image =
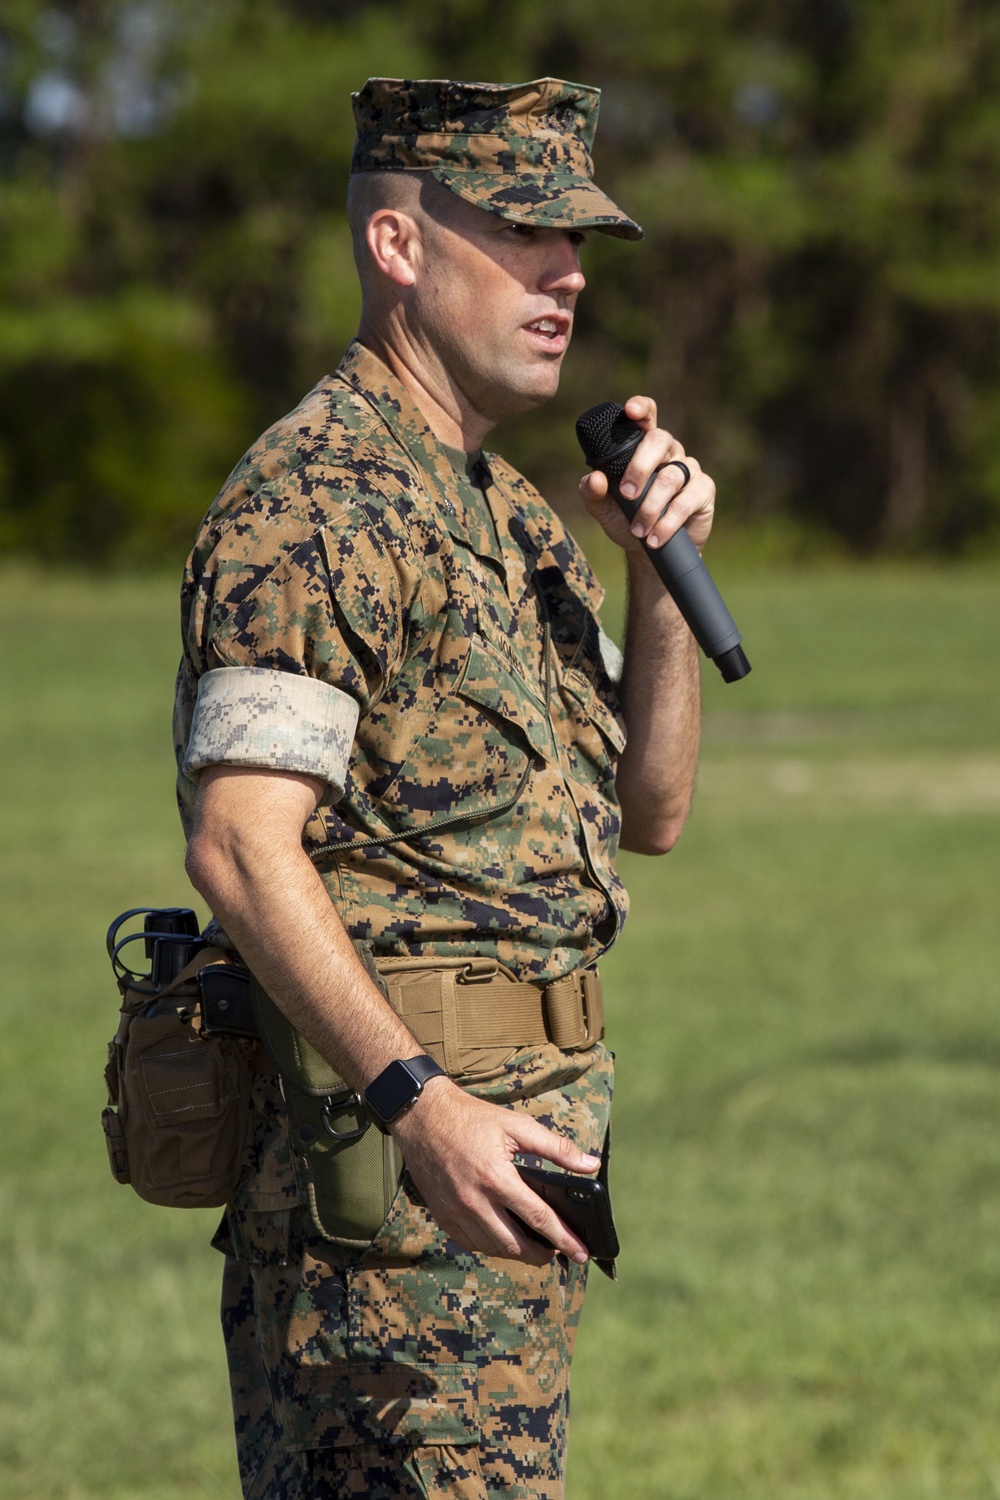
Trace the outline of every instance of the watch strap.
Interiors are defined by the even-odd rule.
[[[446,1076],[446,1070],[427,1054],[421,1054],[413,1058],[404,1060],[404,1066],[420,1085],[421,1089],[426,1082],[437,1076]]]
[[[365,1104],[374,1123],[384,1131],[418,1098],[426,1082],[437,1076],[447,1076],[446,1071],[431,1057],[423,1053],[411,1058],[393,1060],[365,1089]],[[393,1107],[387,1111],[385,1105],[387,1096],[393,1100]],[[404,1085],[407,1080],[411,1086],[407,1090]]]
[[[419,1058],[407,1058],[403,1065],[407,1073],[411,1074],[423,1090],[424,1084],[437,1077],[444,1077],[444,1068],[428,1056],[426,1052],[421,1052]]]

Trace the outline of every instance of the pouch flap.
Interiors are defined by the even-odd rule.
[[[141,1077],[151,1126],[159,1128],[183,1122],[212,1121],[236,1096],[233,1081],[226,1078],[221,1057],[204,1042],[183,1040],[174,1050],[155,1050],[138,1059],[137,1070]]]

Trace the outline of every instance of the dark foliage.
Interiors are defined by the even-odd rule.
[[[96,563],[177,556],[219,482],[247,443],[334,363],[357,321],[358,301],[342,204],[352,131],[348,93],[372,73],[519,79],[551,73],[603,86],[597,175],[649,231],[639,248],[597,239],[587,248],[588,287],[561,395],[547,413],[501,428],[498,443],[560,502],[572,505],[578,467],[572,418],[593,401],[645,390],[718,480],[727,512],[751,524],[772,518],[833,536],[855,550],[970,550],[995,531],[1000,514],[1000,198],[1000,10],[982,0],[645,0],[613,10],[595,0],[443,0],[436,4],[371,0],[81,0],[75,5],[8,0],[0,33],[0,540],[6,548]]]

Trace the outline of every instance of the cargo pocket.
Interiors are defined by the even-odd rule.
[[[361,1363],[331,1364],[310,1373],[310,1378],[281,1407],[282,1425],[290,1451],[400,1444],[478,1445],[480,1438],[478,1407],[478,1366],[471,1363],[433,1364],[378,1359]]]
[[[295,1451],[404,1443],[473,1444],[479,1442],[478,1367],[469,1336],[461,1337],[469,1313],[454,1294],[473,1275],[438,1253],[446,1244],[442,1233],[403,1185],[371,1249],[360,1255],[322,1244],[308,1229],[301,1210],[293,1213],[289,1266],[260,1268],[255,1274],[264,1325],[262,1344],[277,1375],[275,1385],[287,1446]]]

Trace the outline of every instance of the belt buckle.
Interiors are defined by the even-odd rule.
[[[548,984],[543,992],[547,1033],[559,1049],[570,1051],[583,1051],[592,1048],[603,1035],[604,1015],[601,980],[596,969],[578,970]]]
[[[600,973],[596,968],[583,969],[580,976],[581,1007],[584,1025],[584,1038],[581,1044],[581,1050],[591,1048],[603,1037],[605,1030],[605,1017],[603,999],[603,988]]]

